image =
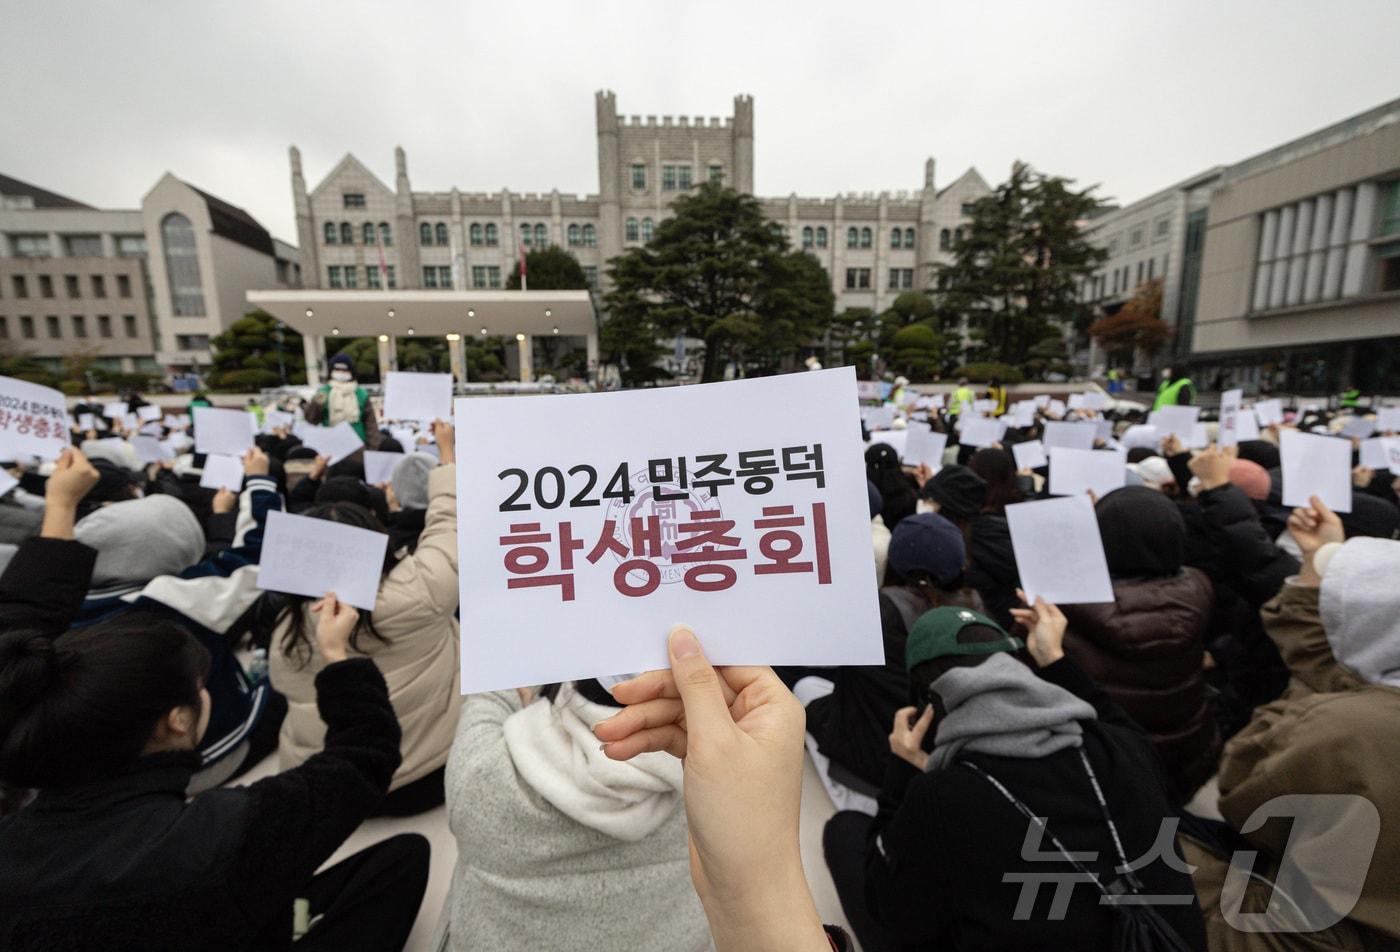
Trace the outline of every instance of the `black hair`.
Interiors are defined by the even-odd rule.
[[[575,690],[586,700],[599,705],[617,708],[623,707],[613,697],[596,679],[587,679],[572,682]],[[539,696],[547,699],[552,704],[557,702],[557,697],[563,683],[552,683],[540,687]]]
[[[976,450],[966,465],[986,483],[986,496],[982,512],[1004,514],[1005,506],[1023,501],[1023,494],[1021,490],[1013,455],[1005,449],[987,447]]]
[[[1151,447],[1134,447],[1127,452],[1127,463],[1139,463],[1150,457],[1159,455],[1157,450]]]
[[[211,665],[209,653],[186,629],[170,620],[143,613],[129,614],[55,637],[39,631],[19,630],[0,634],[0,781],[20,787],[59,787],[108,778],[122,772],[141,756],[159,720],[174,708],[200,707],[200,692]]]
[[[382,491],[364,483],[362,479],[347,475],[330,475],[318,489],[315,496],[317,506],[340,502],[355,504],[371,512],[381,525],[387,524],[389,513],[386,497]]]
[[[312,641],[306,630],[304,605],[316,600],[307,596],[287,595],[277,614],[275,625],[280,626],[284,620],[289,623],[288,634],[282,650],[286,656],[304,667],[312,658]],[[381,521],[368,509],[354,502],[334,501],[315,505],[302,515],[383,533],[387,531]],[[389,641],[375,628],[372,611],[360,608],[358,621],[349,638],[349,646],[358,652],[361,634],[365,634],[385,645]],[[381,577],[388,574],[397,563],[398,559],[392,546],[387,546]]]

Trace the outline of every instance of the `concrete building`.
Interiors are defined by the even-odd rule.
[[[196,371],[211,364],[209,340],[246,312],[245,293],[252,288],[299,286],[298,249],[273,239],[247,212],[166,173],[143,198],[139,209],[101,210],[12,178],[0,176],[0,347],[34,357],[56,370],[66,356],[92,356],[98,367],[115,372]]]
[[[1173,342],[1158,358],[1187,361],[1198,384],[1208,390],[1240,385],[1248,390],[1281,390],[1327,393],[1355,386],[1367,391],[1394,391],[1400,378],[1400,100],[1395,100],[1237,163],[1213,168],[1091,222],[1090,235],[1110,256],[1082,288],[1083,299],[1097,302],[1105,315],[1116,312],[1144,280],[1164,278],[1162,318],[1174,328]]]
[[[381,180],[354,156],[347,155],[309,190],[298,149],[290,150],[292,186],[306,287],[325,289],[499,289],[515,268],[519,250],[558,244],[576,255],[595,288],[604,279],[607,260],[650,239],[675,198],[705,180],[721,180],[748,194],[754,191],[754,104],[751,96],[736,96],[732,117],[620,116],[614,92],[602,91],[595,96],[599,189],[597,194],[446,191],[422,193],[411,188],[404,149],[396,148],[394,185]],[[933,159],[927,160],[922,189],[913,192],[760,199],[765,214],[782,226],[791,244],[814,253],[829,272],[839,307],[885,308],[902,290],[928,287],[931,263],[944,260],[957,231],[967,222],[971,203],[991,190],[974,168],[939,190],[935,184]]]

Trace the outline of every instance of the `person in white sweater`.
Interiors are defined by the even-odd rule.
[[[664,753],[643,754],[624,763],[609,758],[601,749],[591,727],[619,709],[596,680],[549,686],[536,698],[528,688],[466,697],[446,771],[446,796],[450,826],[458,844],[458,859],[433,948],[589,950],[614,949],[695,952],[712,948],[709,927],[691,883],[680,762]]]

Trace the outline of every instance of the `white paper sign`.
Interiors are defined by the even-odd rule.
[[[364,444],[350,423],[344,421],[331,428],[307,425],[300,435],[303,443],[316,451],[318,455],[327,456],[329,465],[333,465],[362,448]]]
[[[428,423],[436,419],[449,420],[452,410],[452,374],[441,374],[398,372],[388,372],[384,390],[383,413],[386,420],[410,420]]]
[[[111,402],[104,405],[103,410],[103,416],[109,419],[123,419],[129,411],[127,402]]]
[[[1035,401],[1018,401],[1012,408],[1013,425],[1019,428],[1030,427],[1034,425],[1037,408]]]
[[[1066,411],[1066,406],[1064,402],[1060,400],[1051,398],[1044,408],[1047,415],[1058,418],[1064,416]]]
[[[984,417],[968,416],[960,416],[959,431],[960,444],[979,447],[989,447],[999,441],[1004,432],[1004,425],[998,420]]]
[[[1106,406],[1107,400],[1107,395],[1100,391],[1088,391],[1083,394],[1083,404],[1086,409],[1091,409],[1097,411],[1101,410]]]
[[[18,457],[37,457],[44,460],[56,459],[70,442],[65,396],[57,390],[9,377],[0,377],[0,459],[12,460]]]
[[[1086,495],[1077,495],[1058,499],[1042,500],[1008,505],[1005,511],[1022,588],[1032,603],[1038,595],[1053,604],[1112,603],[1114,597],[1101,537],[1093,506]]]
[[[208,407],[196,407],[193,411],[196,453],[239,456],[254,445],[255,429],[253,419],[246,411]]]
[[[94,414],[90,413],[83,413],[78,415],[76,422],[77,428],[84,432],[95,430],[96,426],[96,419]]]
[[[1240,442],[1256,440],[1260,439],[1260,432],[1257,418],[1252,407],[1243,407],[1237,417],[1237,440]]]
[[[1080,495],[1091,491],[1099,498],[1124,485],[1126,478],[1126,454],[1117,450],[1085,450],[1051,446],[1048,450],[1050,465],[1048,492],[1053,495]]]
[[[1047,465],[1048,461],[1042,441],[1038,440],[1032,440],[1012,445],[1012,450],[1017,470],[1036,469]]]
[[[244,467],[241,459],[237,457],[217,455],[210,455],[206,457],[199,485],[203,488],[216,490],[227,489],[236,493],[241,492],[244,476]]]
[[[932,431],[931,427],[926,423],[912,422],[908,425],[906,443],[902,459],[908,465],[913,466],[926,465],[936,473],[941,467],[943,455],[946,448],[948,437],[946,433]]]
[[[6,470],[0,468],[0,497],[4,497],[13,489],[18,486],[20,481]]]
[[[458,444],[471,447],[472,464],[457,467],[462,629],[462,691],[468,693],[667,666],[666,634],[678,620],[692,626],[716,664],[869,665],[883,662],[875,580],[869,552],[869,511],[852,367],[702,385],[594,394],[458,399],[455,406]],[[790,571],[777,571],[777,559],[791,560]],[[520,439],[547,430],[550,439]],[[814,477],[819,446],[821,479]],[[572,542],[560,544],[566,527]]]
[[[996,401],[989,399],[976,399],[972,405],[974,412],[981,413],[990,413],[996,408]]]
[[[1280,431],[1280,451],[1282,475],[1282,504],[1286,507],[1308,507],[1312,496],[1318,496],[1326,506],[1335,512],[1348,513],[1352,508],[1351,459],[1351,443],[1346,439],[1312,434],[1290,429]]]
[[[388,482],[397,463],[405,457],[405,453],[384,452],[365,450],[364,457],[365,483],[376,486]]]
[[[1206,424],[1198,422],[1193,425],[1189,437],[1183,441],[1184,447],[1188,449],[1203,449],[1209,445],[1210,441],[1208,428]]]
[[[140,421],[151,421],[161,419],[163,411],[160,407],[152,404],[147,404],[137,408],[136,415]]]
[[[1382,437],[1364,440],[1360,443],[1359,452],[1359,466],[1379,471],[1390,469],[1390,455],[1388,443],[1396,442]]]
[[[1364,440],[1372,435],[1377,429],[1375,420],[1367,417],[1353,415],[1345,420],[1341,429],[1341,434],[1347,437]]]
[[[907,430],[900,430],[882,430],[871,433],[870,444],[882,443],[891,446],[902,460],[904,455],[907,439]]]
[[[1259,426],[1265,427],[1284,423],[1284,414],[1281,399],[1270,399],[1256,402],[1254,410]]]
[[[295,417],[293,413],[269,409],[265,411],[264,425],[264,429],[268,432],[284,427],[289,428],[293,426],[295,422]]]
[[[269,513],[261,553],[257,584],[260,589],[319,598],[329,591],[334,591],[338,599],[361,609],[372,610],[376,602],[388,539],[388,535],[326,520],[294,515],[275,510]]]
[[[888,405],[865,408],[863,415],[867,428],[871,430],[877,430],[888,429],[892,424],[896,415],[896,408]]]
[[[1097,427],[1094,423],[1080,422],[1047,421],[1045,424],[1043,441],[1046,448],[1064,447],[1085,450],[1092,449],[1097,435]]]
[[[1380,432],[1388,434],[1400,433],[1400,407],[1382,407],[1377,410],[1377,427]]]
[[[174,458],[174,453],[157,438],[149,435],[138,435],[131,438],[130,443],[138,461],[145,464]]]
[[[1222,447],[1236,445],[1239,441],[1239,422],[1241,415],[1241,410],[1243,393],[1242,389],[1233,389],[1222,392],[1219,420],[1218,444]]]
[[[1148,424],[1157,428],[1159,434],[1164,438],[1169,434],[1175,435],[1184,445],[1190,441],[1201,410],[1195,406],[1167,406],[1149,413]]]

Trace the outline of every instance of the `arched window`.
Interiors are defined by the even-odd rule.
[[[955,244],[963,240],[963,230],[960,226],[954,229],[953,238]]]
[[[450,244],[447,225],[440,222],[435,225],[435,244],[445,246]]]
[[[340,243],[344,245],[352,245],[354,242],[354,233],[353,228],[349,222],[340,222]]]
[[[854,227],[850,227],[847,231],[847,248],[855,248],[859,246],[859,233],[858,229]]]
[[[432,225],[426,222],[420,224],[420,245],[429,246],[433,244]]]
[[[173,311],[176,316],[201,316],[206,314],[196,235],[189,219],[180,213],[170,213],[161,222],[163,251]]]
[[[532,230],[530,224],[521,224],[519,229],[520,235],[520,243],[527,247],[532,246]]]
[[[625,240],[630,241],[635,241],[639,239],[639,221],[635,218],[627,218],[625,225]]]
[[[594,225],[590,224],[586,224],[583,228],[583,243],[585,247],[596,247],[597,242],[596,235],[596,229]]]
[[[802,245],[804,249],[813,247],[814,241],[814,230],[809,226],[804,226],[802,230]]]
[[[653,238],[653,220],[649,218],[644,218],[641,223],[641,240],[648,243]]]
[[[378,225],[380,243],[387,247],[392,245],[392,234],[390,226],[387,222],[380,222]]]
[[[567,229],[567,241],[569,246],[578,246],[581,241],[581,230],[579,225],[575,223],[569,225]]]
[[[371,222],[365,222],[362,226],[362,243],[369,246],[376,244],[375,235],[375,225]]]
[[[819,226],[816,231],[816,235],[815,244],[817,248],[827,248],[828,234],[827,229],[823,226]]]
[[[338,234],[336,224],[327,220],[324,225],[324,239],[326,244],[331,245],[337,244],[338,240]]]
[[[499,233],[498,226],[494,223],[488,223],[485,228],[485,242],[487,246],[493,247],[498,245],[499,241]]]
[[[902,247],[902,230],[899,228],[895,228],[891,230],[890,239],[890,247],[893,249],[898,249]]]
[[[912,249],[916,247],[915,234],[915,229],[906,227],[904,237],[904,246],[907,248]]]
[[[939,246],[940,250],[949,250],[951,243],[951,237],[949,229],[944,228],[940,231],[939,240]]]
[[[547,226],[541,223],[534,225],[534,239],[536,248],[544,248],[548,246],[549,242]]]
[[[860,238],[860,248],[870,248],[872,245],[873,237],[871,229],[867,227],[861,229]]]
[[[471,223],[469,230],[469,236],[470,244],[474,246],[481,246],[483,243],[483,226],[479,223]]]

